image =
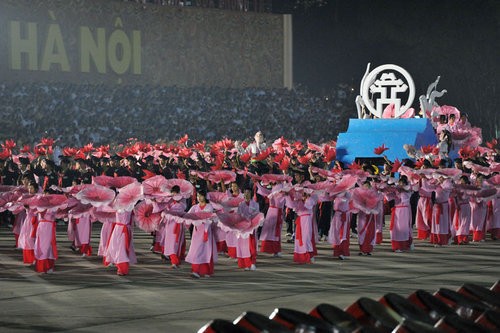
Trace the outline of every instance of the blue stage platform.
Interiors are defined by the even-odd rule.
[[[422,146],[437,144],[437,139],[430,120],[426,118],[412,118],[408,119],[350,119],[347,132],[339,134],[337,142],[337,159],[346,164],[350,164],[354,162],[356,158],[366,159],[373,158],[381,158],[374,153],[374,148],[381,146],[383,144],[390,149],[383,153],[389,160],[394,161],[397,157],[400,161],[408,156],[403,148],[403,144],[409,144],[414,146],[418,149]]]

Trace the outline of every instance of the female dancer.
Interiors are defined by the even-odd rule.
[[[191,263],[191,273],[194,278],[209,277],[214,274],[214,263],[217,262],[217,249],[214,234],[214,227],[211,219],[201,219],[203,220],[198,220],[193,229],[191,241],[186,260],[187,262]],[[196,213],[201,212],[212,213],[214,210],[211,204],[207,200],[205,191],[201,190],[197,194],[197,204],[191,207],[188,213]]]

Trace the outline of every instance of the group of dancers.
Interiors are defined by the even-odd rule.
[[[37,272],[52,273],[58,256],[56,235],[57,221],[66,221],[72,248],[83,256],[95,255],[91,243],[92,223],[98,221],[102,223],[97,254],[106,266],[116,265],[118,275],[128,275],[130,266],[137,263],[134,247],[134,225],[152,235],[152,249],[175,270],[185,262],[191,263],[191,275],[196,278],[212,276],[220,253],[237,259],[237,266],[245,270],[256,270],[257,252],[280,257],[284,221],[288,223],[287,231],[293,235],[294,250],[293,261],[300,264],[313,263],[317,254],[316,243],[324,235],[332,246],[333,256],[343,260],[350,256],[350,234],[352,227],[357,234],[360,255],[371,255],[377,243],[381,243],[385,216],[390,215],[389,231],[392,250],[398,252],[413,250],[414,226],[418,239],[427,239],[436,246],[485,241],[488,232],[494,240],[500,236],[499,175],[500,167],[496,146],[483,152],[466,149],[452,168],[431,152],[419,160],[387,161],[382,169],[368,163],[361,165],[354,163],[347,168],[334,161],[333,144],[290,144],[281,137],[268,148],[258,132],[253,143],[245,147],[227,139],[215,143],[210,147],[187,148],[185,139],[167,149],[141,143],[131,144],[119,154],[111,157],[103,149],[67,150],[60,167],[45,155],[34,157],[25,151],[17,155],[11,154],[3,159],[0,208],[3,219],[12,218],[17,247],[23,249],[23,263],[34,266]],[[12,152],[16,144],[7,141],[3,146]],[[50,151],[50,143],[45,142],[45,152]],[[190,235],[187,247],[186,232]]]

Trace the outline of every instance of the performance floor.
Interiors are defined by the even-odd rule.
[[[351,239],[351,257],[344,261],[332,258],[332,250],[327,242],[318,243],[319,254],[314,264],[298,265],[293,263],[293,244],[283,242],[283,258],[273,258],[268,255],[258,255],[256,272],[239,270],[235,260],[221,257],[215,267],[215,275],[210,278],[194,279],[190,277],[190,265],[184,262],[179,270],[173,270],[161,262],[159,256],[150,252],[151,236],[137,229],[134,235],[134,242],[139,263],[130,269],[130,275],[124,277],[116,276],[116,268],[105,268],[98,257],[83,258],[70,250],[64,226],[58,226],[57,236],[59,255],[54,274],[40,274],[22,263],[22,251],[14,249],[14,235],[3,225],[0,232],[0,332],[7,332],[161,332],[195,332],[210,320],[218,318],[232,321],[246,310],[268,315],[279,306],[307,312],[320,303],[328,303],[344,308],[363,296],[377,300],[386,293],[393,292],[405,297],[417,289],[433,292],[443,287],[455,289],[467,282],[489,287],[500,278],[500,240],[462,246],[453,245],[437,248],[427,242],[416,240],[415,251],[408,253],[391,253],[387,231],[384,243],[376,247],[372,256],[358,256],[357,239]],[[95,223],[92,245],[96,253],[100,224]]]

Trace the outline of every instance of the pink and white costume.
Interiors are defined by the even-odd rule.
[[[23,262],[26,264],[31,264],[35,263],[35,257],[34,252],[35,244],[36,228],[38,221],[37,212],[33,209],[27,208],[26,210],[25,219],[21,227],[18,242],[19,247],[23,249]]]
[[[331,220],[328,238],[333,247],[333,257],[350,256],[349,246],[350,244],[350,226],[352,215],[350,211],[349,203],[350,197],[349,192],[345,192],[338,195],[334,200],[334,214]]]
[[[216,248],[217,250],[214,234],[214,226],[211,220],[201,220],[198,224],[194,225],[189,249],[186,258],[186,262],[192,263],[192,272],[197,274],[200,276],[211,276],[214,272],[214,263],[216,263],[218,258]],[[188,213],[205,212],[213,212],[214,210],[211,204],[207,203],[205,206],[197,205],[192,206]]]
[[[500,192],[497,192],[496,197],[491,200],[488,204],[487,223],[487,228],[486,226],[487,231],[491,234],[491,238],[494,240],[500,239]]]
[[[472,241],[477,242],[484,241],[485,237],[486,218],[487,212],[487,204],[483,199],[472,196],[470,201],[471,211],[471,219]]]
[[[38,223],[36,229],[36,234],[34,248],[34,253],[36,260],[35,270],[38,272],[44,272],[46,273],[53,270],[55,266],[55,261],[58,257],[56,238],[56,234],[55,211],[50,209],[39,213],[38,216]]]
[[[257,182],[258,192],[259,194],[268,198],[269,200],[269,206],[261,231],[259,239],[260,241],[260,252],[264,253],[279,254],[281,251],[281,232],[283,221],[283,212],[285,201],[284,196],[280,194],[269,196],[271,191],[263,187]],[[280,186],[282,185],[276,185],[275,188]]]
[[[421,185],[419,191],[419,198],[417,206],[416,218],[417,238],[423,240],[429,238],[430,234],[430,227],[432,223],[432,202],[431,195],[432,197],[433,187],[428,186],[428,180],[425,178],[421,178]]]
[[[19,243],[19,239],[20,231],[25,220],[26,214],[27,213],[23,210],[16,214],[15,214],[13,227],[12,230],[15,236],[15,244],[16,248],[20,249]]]
[[[185,238],[185,228],[183,223],[177,223],[173,218],[169,218],[167,214],[164,218],[164,233],[163,254],[166,256],[170,257],[171,264],[176,266],[180,265],[181,261],[184,256],[186,247]],[[173,201],[166,210],[176,213],[184,213],[187,207],[185,201]]]
[[[238,261],[238,267],[247,269],[256,264],[257,251],[256,246],[256,229],[247,237],[238,234],[237,240],[237,244],[236,249]],[[244,201],[239,204],[237,212],[239,214],[243,217],[250,220],[259,213],[259,204],[255,201],[251,200],[248,202]]]
[[[453,220],[453,227],[455,230],[455,242],[460,245],[461,244],[467,244],[469,241],[470,228],[471,220],[471,215],[470,196],[463,191],[457,190],[456,197],[456,207]]]
[[[118,275],[127,275],[129,271],[129,265],[137,263],[133,242],[132,224],[132,212],[124,211],[117,211],[115,221],[112,225],[112,230],[105,252],[105,264],[109,264],[112,263],[116,265]]]
[[[413,192],[400,189],[397,192],[388,194],[387,196],[395,200],[394,206],[392,210],[390,228],[391,243],[393,251],[407,251],[411,249],[413,244],[412,233],[412,218],[410,200],[412,193]]]
[[[166,225],[165,223],[160,223],[158,228],[154,233],[154,235],[153,252],[162,253],[164,252],[165,236],[166,235],[165,230]],[[154,208],[153,212],[158,212],[162,211],[168,207],[168,203],[158,203],[155,201],[153,201]]]
[[[316,241],[315,229],[313,225],[313,210],[318,200],[313,196],[309,197],[304,200],[293,200],[290,196],[286,196],[286,205],[295,211],[297,215],[295,223],[296,226],[295,231],[294,254],[294,261],[301,264],[310,263],[315,260],[312,260],[317,254],[315,239]]]
[[[68,236],[71,236],[70,240],[72,240],[75,247],[79,248],[80,253],[86,256],[92,256],[92,248],[90,242],[92,229],[91,214],[89,213],[87,214],[83,214],[79,217],[74,217],[71,215],[69,215],[68,232]]]
[[[436,197],[433,209],[431,232],[431,243],[438,245],[448,245],[450,238],[450,227],[451,223],[450,218],[450,214],[449,199],[453,186],[451,179],[446,179],[441,184],[437,185],[435,191]]]

